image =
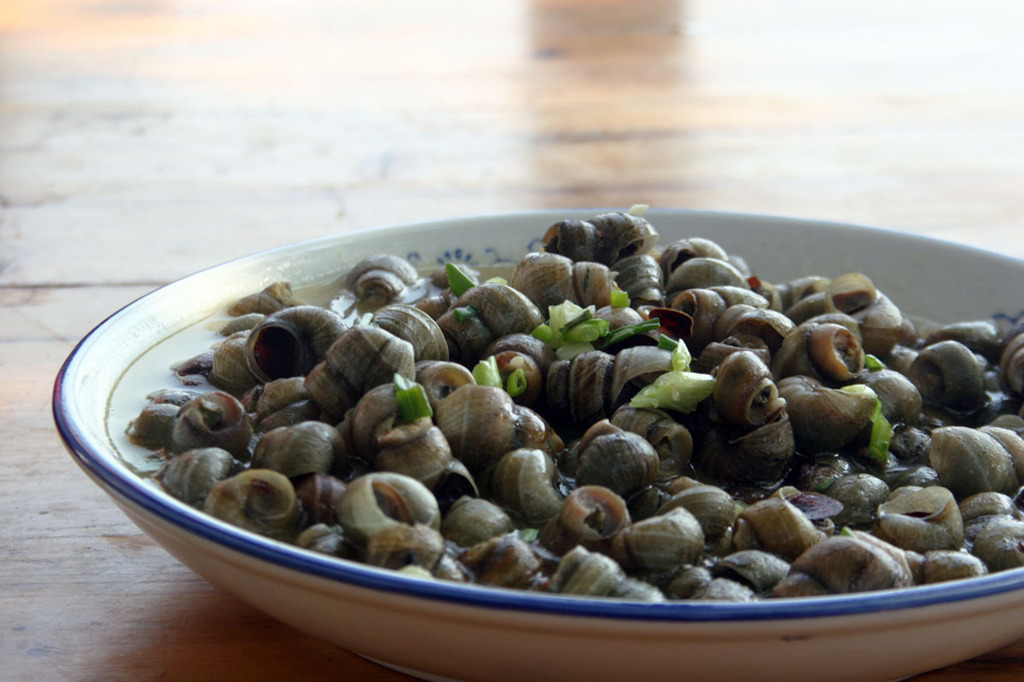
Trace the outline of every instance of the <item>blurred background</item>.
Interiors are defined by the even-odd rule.
[[[863,2],[663,0],[435,0],[0,0],[0,405],[0,488],[7,518],[0,539],[0,607],[13,625],[0,638],[13,679],[31,679],[46,669],[66,679],[222,679],[233,659],[269,675],[313,678],[339,660],[356,667],[362,661],[275,623],[204,583],[144,537],[67,461],[49,419],[49,391],[60,364],[80,337],[109,313],[161,284],[227,260],[295,241],[376,226],[460,215],[551,208],[627,208],[633,204],[776,214],[867,224],[940,237],[1024,258],[1024,4],[1013,0]],[[969,680],[984,664],[959,668]],[[367,662],[359,673],[386,674]]]

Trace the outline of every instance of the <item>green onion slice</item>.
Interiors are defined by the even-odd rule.
[[[471,305],[467,305],[465,306],[457,307],[452,310],[453,316],[460,322],[478,315],[478,309]]]
[[[658,329],[660,325],[658,318],[653,319],[631,325],[623,326],[609,332],[596,347],[602,349],[617,344],[632,336],[644,334]]]
[[[668,409],[685,413],[693,412],[701,401],[711,395],[714,389],[715,379],[711,375],[684,371],[674,370],[662,374],[651,384],[643,388],[630,402],[630,406],[642,408]]]
[[[671,351],[675,349],[680,342],[667,336],[664,334],[659,334],[658,343],[659,348]]]
[[[868,449],[869,455],[872,460],[883,465],[887,463],[889,455],[889,447],[893,433],[893,428],[889,421],[883,415],[881,409],[881,401],[874,390],[864,384],[851,384],[841,388],[844,392],[869,394],[875,397],[875,405],[870,419],[872,426]]]
[[[428,418],[433,416],[433,412],[423,386],[395,372],[393,379],[396,398],[402,418],[406,421],[412,422],[422,418]]]
[[[614,308],[622,308],[629,307],[630,303],[630,299],[628,293],[620,289],[612,289],[610,296],[610,305]]]
[[[547,324],[541,324],[532,331],[531,335],[547,343],[552,343],[554,336],[554,330]]]
[[[570,360],[582,353],[594,350],[594,346],[589,343],[573,343],[558,347],[555,352],[558,360]]]
[[[671,363],[673,371],[688,371],[692,360],[692,355],[688,349],[684,341],[680,340],[672,351],[671,356]]]
[[[454,294],[458,297],[476,284],[454,263],[448,262],[445,267],[448,278],[449,286]]]
[[[507,379],[505,388],[507,393],[514,399],[525,392],[528,386],[528,381],[524,369],[518,368],[511,373]]]
[[[865,363],[865,367],[871,371],[875,371],[887,369],[887,366],[877,357],[871,354],[865,354],[864,359]]]
[[[496,358],[493,355],[477,363],[472,372],[473,377],[478,385],[482,385],[503,388],[501,377]]]
[[[520,538],[523,542],[530,543],[536,542],[539,536],[540,529],[536,528],[526,528],[520,530],[519,533]]]

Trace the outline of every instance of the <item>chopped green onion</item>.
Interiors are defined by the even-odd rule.
[[[624,340],[633,336],[646,333],[657,330],[660,324],[657,318],[630,325],[623,326],[611,331],[596,348],[600,349],[614,345]]]
[[[669,350],[674,350],[680,342],[669,337],[664,334],[659,334],[658,343],[658,347],[662,349]]]
[[[449,286],[456,296],[460,296],[466,291],[476,285],[457,265],[449,262],[445,267],[448,278]]]
[[[505,388],[507,393],[514,399],[526,391],[528,384],[525,372],[521,367],[512,372],[507,379]]]
[[[530,333],[533,337],[537,338],[546,343],[551,343],[555,335],[553,330],[548,324],[541,324]]]
[[[622,308],[629,307],[630,303],[629,295],[625,291],[616,288],[611,291],[610,298],[610,305],[614,308]]]
[[[505,278],[496,276],[491,278],[487,280],[487,283],[492,283],[497,284],[508,285],[508,281]]]
[[[422,418],[428,418],[433,416],[433,412],[423,386],[395,372],[393,380],[396,398],[402,418],[406,421],[412,422]]]
[[[839,535],[852,538],[857,538],[855,533],[849,526],[844,526],[840,532]]]
[[[520,530],[519,533],[520,538],[523,542],[530,543],[536,542],[539,536],[540,529],[536,528],[526,528]]]
[[[865,363],[865,367],[871,371],[875,371],[887,369],[887,366],[877,357],[871,354],[865,354],[864,359]]]
[[[592,306],[586,308],[582,308],[572,317],[557,327],[560,333],[565,333],[566,331],[586,322],[593,320],[596,309]]]
[[[455,307],[452,311],[454,317],[460,322],[478,315],[478,311],[473,305],[466,305],[468,306]]]
[[[671,361],[672,369],[676,371],[688,371],[692,360],[692,356],[685,343],[681,339],[672,351],[671,356]]]
[[[685,413],[693,412],[701,401],[710,396],[714,389],[715,379],[711,375],[678,370],[667,372],[658,377],[653,383],[643,388],[630,402],[632,407],[669,409]]]
[[[585,309],[568,300],[560,304],[548,307],[549,319],[549,325],[556,333],[560,333],[565,329],[585,319],[589,319]],[[589,317],[592,318],[596,308],[589,311]]]
[[[827,494],[827,491],[835,484],[838,479],[838,477],[834,478],[829,478],[819,483],[813,487],[813,492],[823,494]]]
[[[633,204],[628,213],[632,216],[638,217],[642,217],[650,207],[649,204]]]
[[[560,360],[570,360],[580,354],[586,352],[594,350],[593,344],[588,343],[574,343],[561,346],[556,349],[556,358]]]
[[[870,419],[872,426],[868,448],[869,456],[876,462],[883,465],[887,463],[889,455],[889,447],[893,433],[893,427],[881,412],[881,401],[876,392],[868,386],[861,384],[851,384],[841,388],[844,392],[869,394],[875,398],[875,405]]]
[[[472,374],[477,384],[502,388],[503,386],[496,358],[492,356],[482,360],[472,369]]]
[[[563,343],[592,343],[608,333],[609,325],[609,321],[599,318],[588,319],[563,330],[560,336]]]

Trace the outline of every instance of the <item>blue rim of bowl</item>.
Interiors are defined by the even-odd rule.
[[[109,494],[188,533],[252,558],[299,573],[393,594],[472,607],[580,617],[685,622],[750,622],[832,617],[896,611],[949,604],[995,596],[1024,589],[1024,567],[974,578],[895,590],[791,599],[769,599],[742,603],[672,600],[658,604],[578,597],[414,578],[392,571],[318,554],[225,524],[183,504],[155,487],[143,484],[145,480],[125,466],[111,461],[100,454],[105,447],[92,441],[76,424],[68,398],[69,382],[80,359],[99,334],[119,316],[165,287],[159,288],[122,307],[93,328],[73,349],[56,376],[52,396],[52,412],[57,430],[73,460]],[[900,234],[883,228],[795,218],[722,212],[726,216],[810,223]],[[923,241],[943,241],[922,236]],[[466,220],[485,218],[489,216],[472,216]],[[966,250],[983,251],[966,245]],[[330,237],[310,241],[329,241]],[[702,214],[718,212],[694,211]]]

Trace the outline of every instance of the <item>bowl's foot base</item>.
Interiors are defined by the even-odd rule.
[[[460,682],[452,678],[436,675],[401,666],[366,656],[362,656],[367,660],[392,670],[429,682]]]

